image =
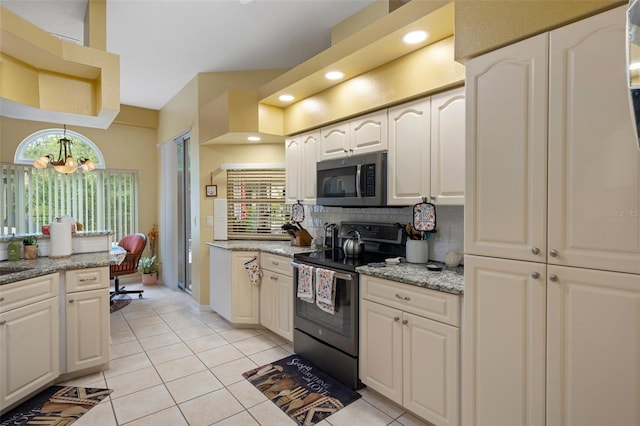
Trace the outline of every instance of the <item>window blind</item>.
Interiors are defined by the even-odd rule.
[[[288,220],[290,215],[285,200],[285,169],[236,169],[227,171],[227,233],[229,239],[261,239],[287,238],[281,226]]]
[[[87,173],[60,174],[51,169],[38,170],[31,166],[0,163],[0,235],[32,233],[40,233],[42,225],[48,224],[56,217],[66,215],[70,216],[83,225],[83,231],[100,231],[109,230],[114,232],[114,241],[118,241],[122,236],[137,232],[138,216],[138,172],[123,170],[97,170]]]

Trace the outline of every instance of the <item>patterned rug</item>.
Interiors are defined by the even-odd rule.
[[[51,386],[0,417],[0,426],[29,425],[46,425],[65,426],[74,422],[114,391],[110,389],[89,388],[70,386]]]
[[[285,358],[243,373],[243,377],[253,385],[290,417],[300,425],[314,425],[362,396],[360,394],[347,387],[322,371],[304,359],[295,354]]]
[[[113,304],[110,304],[110,313],[116,312],[117,311],[125,307],[131,303],[132,299],[128,294],[122,294],[117,296],[112,299]]]

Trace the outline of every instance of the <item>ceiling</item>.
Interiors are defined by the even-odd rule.
[[[121,104],[159,110],[198,73],[226,71],[291,68],[307,60],[330,46],[330,28],[370,4],[375,0],[107,0],[107,51],[120,55],[121,71]],[[45,30],[68,41],[84,44],[84,18],[87,0],[2,0],[3,6]]]

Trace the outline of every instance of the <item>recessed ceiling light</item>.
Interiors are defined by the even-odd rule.
[[[325,78],[329,79],[330,80],[338,80],[344,77],[344,73],[343,73],[339,71],[330,71],[325,74]]]
[[[403,37],[403,41],[408,44],[416,44],[421,42],[427,39],[429,35],[426,31],[420,30],[417,30],[406,33]]]
[[[287,94],[282,94],[284,95],[280,95],[278,99],[281,101],[285,102],[289,102],[294,100],[295,99],[294,96]]]
[[[262,139],[258,136],[250,136],[246,138],[248,139],[246,140],[251,141],[259,141]]]

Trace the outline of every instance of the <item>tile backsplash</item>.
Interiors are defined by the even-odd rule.
[[[329,207],[314,205],[305,205],[305,219],[303,224],[312,236],[322,243],[324,225],[330,223],[339,223],[343,221],[360,221],[394,223],[406,224],[412,222],[412,207],[392,208],[351,208]],[[436,206],[437,231],[429,240],[429,260],[444,262],[444,255],[450,250],[454,250],[461,254],[463,253],[463,244],[464,238],[463,227],[464,206]]]

